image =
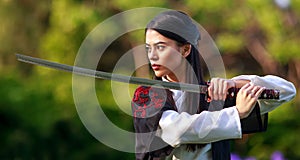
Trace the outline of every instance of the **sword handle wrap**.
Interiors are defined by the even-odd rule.
[[[275,89],[265,89],[258,98],[259,99],[279,99],[280,93],[280,91]],[[231,88],[228,90],[227,97],[230,98],[235,98],[237,94],[240,89],[241,88]]]

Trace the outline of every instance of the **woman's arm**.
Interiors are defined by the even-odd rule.
[[[296,90],[293,84],[290,82],[284,79],[277,76],[269,75],[261,77],[260,76],[252,75],[240,75],[242,76],[238,76],[231,79],[213,78],[210,85],[208,89],[209,96],[210,96],[212,100],[225,100],[227,92],[228,89],[232,87],[240,88],[246,84],[250,82],[255,85],[258,86],[264,87],[268,89],[276,89],[280,91],[280,96],[278,100],[270,100],[266,99],[258,100],[258,102],[261,108],[261,113],[263,114],[271,111],[282,104],[282,103],[287,102],[294,98],[296,94]]]
[[[213,78],[208,89],[208,93],[211,98],[212,102],[217,101],[225,101],[226,98],[228,93],[227,93],[229,88],[240,88],[236,98],[236,104],[235,106],[239,113],[239,117],[242,119],[248,117],[257,102],[258,98],[262,92],[265,88],[257,85],[254,85],[250,80],[244,79],[236,79],[236,80],[217,78]],[[211,105],[216,105],[218,104],[211,103]],[[209,106],[213,108],[215,107],[213,106]]]
[[[174,147],[175,147],[181,144],[194,143],[209,143],[221,140],[228,139],[241,138],[242,135],[239,114],[235,107],[232,107],[213,112],[208,111],[204,111],[198,114],[191,115],[185,112],[179,113],[175,111],[169,110],[164,112],[159,122],[161,130],[161,138],[167,143]]]
[[[262,86],[269,89],[276,89],[280,91],[280,96],[278,100],[274,100],[260,99],[258,101],[259,104],[261,109],[261,113],[263,114],[267,112],[269,112],[273,110],[277,107],[284,103],[289,101],[294,98],[296,94],[296,90],[294,85],[290,82],[284,79],[277,76],[269,75],[261,77],[260,76],[252,75],[243,75],[232,78],[232,80],[237,81],[249,81],[255,85]]]
[[[248,79],[232,79],[216,78],[212,78],[210,84],[208,88],[208,95],[210,96],[211,100],[225,100],[227,95],[227,92],[229,88],[241,88],[246,84],[250,82],[250,80]]]
[[[240,138],[242,134],[241,131],[240,118],[244,118],[240,114],[241,111],[238,110],[238,106],[235,106],[227,108],[214,112],[204,111],[199,114],[190,115],[184,112],[182,114],[175,111],[165,111],[160,119],[159,124],[162,132],[161,136],[163,140],[173,146],[185,143],[208,143],[225,139]],[[290,82],[276,76],[269,76],[261,77],[253,75],[244,75],[236,77],[230,80],[218,79],[217,78],[214,84],[218,84],[220,82],[225,83],[228,88],[234,87],[243,88],[238,95],[237,100],[244,102],[248,95],[247,90],[250,86],[249,81],[254,85],[251,86],[262,86],[265,88],[280,90],[280,100],[257,100],[261,108],[261,112],[264,113],[269,112],[283,103],[291,100],[295,96],[296,92],[294,85]],[[218,92],[215,92],[216,94],[215,98],[219,98]],[[219,89],[220,93],[222,94],[223,89]],[[224,97],[220,96],[221,100]]]

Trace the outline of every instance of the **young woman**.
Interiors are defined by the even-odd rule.
[[[212,102],[209,103],[205,94],[198,94],[175,90],[164,90],[154,89],[150,87],[139,87],[136,91],[134,96],[132,105],[135,118],[134,124],[137,133],[136,140],[136,159],[230,159],[230,152],[227,140],[241,138],[242,132],[241,120],[247,118],[252,112],[257,103],[260,114],[265,114],[283,103],[292,99],[295,95],[295,88],[293,84],[281,78],[272,75],[261,77],[254,75],[243,75],[230,79],[212,78],[208,90],[208,94]],[[176,11],[167,11],[158,15],[147,25],[145,35],[146,50],[150,63],[155,75],[155,79],[171,82],[189,83],[202,85],[206,84],[203,78],[197,46],[200,36],[198,28],[192,21],[189,16],[182,12]],[[227,91],[231,88],[240,88],[236,98],[235,104],[226,108],[216,109],[219,103],[212,103],[217,101],[222,102],[226,101]],[[280,89],[280,99],[276,100],[263,100],[258,98],[265,88]],[[156,114],[149,114],[154,110]],[[142,135],[150,131],[150,134]],[[165,94],[165,98],[160,97]],[[261,120],[259,115],[257,119]]]

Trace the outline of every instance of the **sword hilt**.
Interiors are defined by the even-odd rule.
[[[258,98],[259,99],[279,99],[280,93],[280,91],[276,89],[264,89],[261,94]],[[238,92],[241,89],[239,88],[231,88],[228,90],[227,97],[228,98],[236,98],[236,96]]]

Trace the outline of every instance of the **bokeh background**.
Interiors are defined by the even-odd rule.
[[[298,91],[300,86],[300,0],[247,0],[243,1],[237,0],[155,0],[151,1],[129,0],[17,0],[0,0],[0,121],[0,159],[133,159],[135,155],[115,150],[104,145],[91,136],[82,123],[76,111],[72,95],[72,74],[21,63],[16,60],[15,53],[20,53],[72,65],[74,61],[78,50],[83,40],[93,28],[106,19],[120,12],[140,7],[162,7],[184,11],[205,28],[212,37],[220,51],[225,63],[227,78],[240,74],[277,75],[293,82]],[[291,102],[285,104],[269,114],[269,126],[267,132],[249,135],[245,135],[242,140],[236,140],[232,142],[232,153],[241,158],[270,159],[274,153],[286,159],[300,159],[300,128],[299,109],[300,98],[298,94]],[[132,130],[132,118],[118,109],[111,94],[110,82],[102,80],[97,80],[97,92],[100,97],[106,96],[101,106],[110,119],[120,127]],[[143,41],[143,32],[138,32],[142,34],[125,35],[116,40],[107,50],[99,68],[105,71],[111,71],[114,64],[123,53]]]

